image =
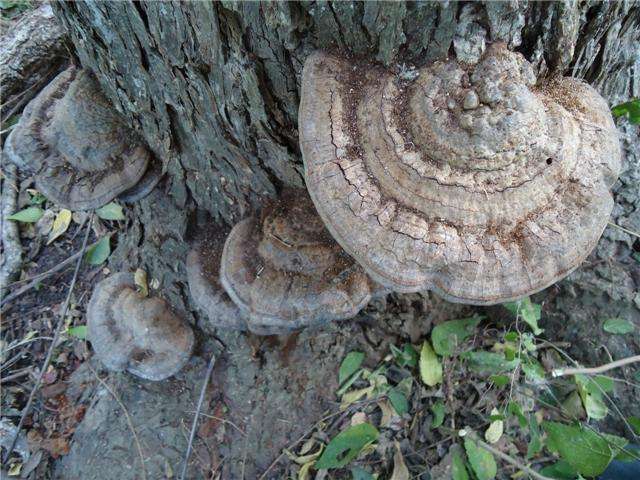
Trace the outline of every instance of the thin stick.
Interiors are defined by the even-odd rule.
[[[190,456],[198,422],[207,387],[215,364],[216,357],[214,353],[212,353],[208,366],[206,375],[201,388],[196,410],[192,424],[187,448],[180,478],[180,480],[184,480],[185,479],[189,458]]]
[[[77,280],[84,253],[86,249],[91,229],[89,227],[92,222],[88,222],[86,231],[79,257],[75,269],[74,274],[64,304],[61,315],[58,321],[53,338],[35,384],[29,395],[26,406],[23,410],[20,420],[8,449],[3,464],[7,462],[14,448],[17,441],[18,435],[22,428],[25,420],[30,410],[34,397],[40,386],[44,375],[51,361],[54,349],[59,339],[67,312],[70,304],[71,296]]]
[[[208,418],[220,421],[221,423],[230,425],[231,426],[244,436],[247,434],[234,423],[230,421],[220,417],[200,412],[199,415]],[[194,411],[190,411],[192,412],[186,412],[189,413],[198,413]]]
[[[602,394],[609,402],[612,406],[633,437],[634,438],[639,438],[635,431],[629,423],[616,404],[611,399],[601,386],[595,381],[595,385]],[[548,344],[561,355],[574,364],[577,368],[581,368],[579,364],[567,353],[550,342],[544,340],[542,341]],[[547,390],[551,393],[551,388]],[[563,369],[555,369],[558,370],[565,370]],[[560,403],[557,399],[555,400]],[[552,375],[553,377],[553,370]]]
[[[553,369],[552,374],[553,378],[563,376],[579,374],[584,374],[589,375],[602,373],[610,370],[634,363],[640,362],[640,355],[636,355],[611,362],[598,367],[586,368],[575,368]]]
[[[635,232],[631,230],[625,228],[614,223],[610,221],[607,224],[622,231],[633,236],[640,238],[640,233]]]
[[[88,361],[87,365],[96,378],[102,385],[112,396],[120,406],[124,413],[130,430],[134,438],[141,464],[142,472],[142,480],[146,480],[146,471],[143,452],[140,441],[135,429],[129,413],[122,401],[109,385],[102,379],[92,367]]]
[[[529,475],[529,476],[538,480],[554,480],[549,477],[544,476],[512,457],[495,448],[481,440],[473,431],[466,431],[465,434],[466,434],[481,447],[486,450]]]

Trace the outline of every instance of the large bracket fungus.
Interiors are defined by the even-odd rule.
[[[7,139],[5,152],[10,160],[21,168],[34,173],[37,188],[47,197],[59,205],[72,210],[86,210],[100,207],[136,185],[145,173],[150,162],[151,154],[132,131],[121,121],[114,109],[101,92],[97,83],[89,73],[71,67],[57,76],[25,109],[19,123]],[[157,183],[158,171],[151,168],[145,191]]]
[[[332,54],[314,53],[306,61],[303,73],[299,125],[307,186],[318,211],[336,240],[378,281],[400,292],[432,290],[452,301],[487,305],[521,297],[542,289],[570,273],[596,245],[614,204],[609,189],[619,174],[621,155],[617,134],[607,104],[591,87],[577,80],[565,77],[539,86],[530,64],[521,56],[496,43],[475,66],[446,60],[421,69],[412,81],[376,66],[361,64]]]
[[[163,380],[177,373],[189,360],[194,343],[194,336],[191,327],[160,298],[146,298],[137,293],[132,273],[116,273],[102,281],[96,286],[88,306],[87,315],[88,337],[98,358],[110,369],[116,371],[126,370],[135,375],[150,380]]]
[[[360,266],[353,261],[329,235],[305,190],[286,190],[279,199],[263,208],[261,218],[251,217],[236,224],[227,237],[221,257],[216,256],[215,248],[205,253],[200,246],[189,255],[187,268],[192,296],[213,322],[228,326],[230,314],[226,295],[221,296],[215,275],[218,265],[220,283],[237,308],[241,317],[233,321],[233,328],[246,328],[257,334],[280,334],[299,328],[353,317],[369,302],[373,289],[376,294],[380,288],[371,281]],[[217,315],[220,320],[210,318]]]

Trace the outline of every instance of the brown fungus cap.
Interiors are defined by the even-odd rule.
[[[113,107],[102,94],[97,83],[89,73],[72,67],[58,75],[25,109],[20,121],[8,139],[7,156],[21,168],[35,172],[36,187],[47,197],[59,205],[72,210],[86,210],[100,207],[137,183],[146,171],[150,158],[150,153],[138,140],[136,136],[119,118]]]
[[[299,126],[307,187],[321,217],[335,238],[376,280],[400,292],[433,290],[452,301],[476,304],[500,303],[539,291],[571,272],[592,251],[605,227],[613,205],[609,188],[619,174],[621,154],[617,133],[606,103],[591,87],[575,79],[561,78],[544,87],[537,86],[533,70],[522,56],[494,44],[475,67],[447,60],[419,70],[416,80],[407,81],[380,67],[358,63],[338,56],[317,52],[308,57],[303,71]]]
[[[235,330],[247,330],[247,321],[239,309],[231,300],[219,281],[220,263],[224,242],[228,232],[223,229],[206,232],[203,237],[188,254],[186,262],[186,267],[188,283],[192,300],[205,315],[213,327]]]
[[[353,318],[371,299],[371,284],[366,274],[332,239],[318,216],[306,191],[298,189],[285,191],[280,199],[265,208],[260,219],[254,217],[243,220],[232,229],[225,243],[221,261],[220,280],[225,290],[247,319],[249,329],[257,333],[283,332],[307,326],[321,324],[331,321]]]
[[[159,381],[167,378],[178,372],[190,358],[194,342],[194,337],[191,327],[160,298],[144,298],[136,290],[132,273],[116,273],[102,281],[95,287],[87,310],[88,339],[91,343],[99,359],[110,369],[116,371],[126,370],[133,374],[145,379]]]

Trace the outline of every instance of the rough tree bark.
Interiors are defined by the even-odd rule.
[[[297,111],[299,99],[299,78],[306,55],[318,48],[345,49],[376,60],[393,70],[405,65],[420,65],[449,56],[470,59],[482,52],[489,42],[502,41],[526,55],[541,76],[568,74],[588,80],[613,104],[640,94],[640,7],[632,2],[579,2],[537,3],[524,1],[475,3],[393,2],[185,2],[86,2],[55,3],[55,12],[68,29],[80,63],[96,74],[105,92],[131,125],[140,131],[166,169],[167,176],[154,193],[135,206],[126,236],[120,238],[113,264],[126,267],[143,266],[160,282],[160,291],[178,306],[193,312],[185,284],[184,261],[190,243],[204,224],[214,221],[232,223],[249,213],[285,184],[303,185],[302,167],[297,136]],[[613,217],[624,226],[640,230],[640,201],[636,187],[640,178],[637,147],[626,139],[628,167],[617,187],[618,205]],[[606,282],[605,288],[627,288],[615,298],[634,308],[640,307],[640,296],[634,293],[634,282],[640,282],[640,273],[623,271],[624,282],[603,270],[586,283]],[[633,237],[616,231],[608,231],[598,256],[630,259]],[[263,447],[264,458],[255,459],[258,472],[268,464],[268,447]],[[193,317],[205,331],[210,331],[205,321]],[[237,366],[238,378],[249,375]],[[253,478],[255,470],[247,470],[247,476]]]
[[[0,45],[0,78],[2,78],[2,100],[0,106],[0,113],[4,121],[9,119],[11,115],[18,112],[52,79],[59,73],[67,61],[67,52],[64,41],[64,31],[54,16],[50,5],[44,4],[38,8],[22,17],[12,28],[2,34]]]

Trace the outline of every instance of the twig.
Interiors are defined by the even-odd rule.
[[[35,341],[42,340],[53,340],[53,338],[52,337],[40,336],[41,337],[36,337],[21,341],[16,344],[10,346],[4,350],[5,354],[10,351],[18,347]]]
[[[187,448],[180,478],[180,480],[184,480],[186,473],[195,435],[200,413],[206,392],[207,387],[214,367],[216,358],[215,353],[212,353],[209,362],[206,375],[201,388],[196,410],[192,424]]]
[[[34,276],[28,284],[13,292],[5,297],[0,304],[2,306],[24,294],[39,283],[45,278],[63,269],[76,260],[81,256],[81,252],[78,252],[64,260],[54,267],[49,270]]]
[[[614,223],[610,221],[607,224],[622,231],[630,235],[640,238],[640,233],[635,232],[631,230],[625,228]]]
[[[7,383],[11,381],[21,377],[30,375],[32,371],[32,367],[26,367],[22,369],[17,371],[10,375],[0,377],[0,383]]]
[[[230,421],[220,417],[200,412],[199,415],[202,416],[219,421],[222,423],[227,424],[231,426],[239,432],[242,436],[246,436],[246,433],[234,423]],[[189,411],[191,412],[186,412],[189,413],[197,413],[194,411]]]
[[[79,258],[76,265],[74,273],[64,304],[61,315],[58,321],[53,338],[35,384],[31,391],[26,404],[23,410],[18,426],[4,458],[3,463],[7,462],[15,446],[19,433],[30,410],[34,397],[40,386],[44,375],[51,361],[55,347],[58,342],[69,306],[73,290],[77,280],[83,256],[87,246],[89,235],[91,229],[87,227]]]
[[[146,471],[144,457],[140,441],[135,429],[129,413],[122,401],[109,385],[104,381],[92,367],[88,361],[87,365],[96,378],[101,384],[112,396],[116,401],[124,412],[128,425],[133,436],[140,459],[142,471],[142,480],[146,480]]]
[[[468,430],[462,430],[460,433],[461,436],[467,435],[481,447],[486,450],[529,475],[529,476],[538,480],[554,480],[549,477],[544,476],[512,457],[486,443],[479,438],[475,432]]]
[[[622,413],[616,404],[609,396],[598,382],[595,382],[594,384],[602,394],[609,402],[612,406],[628,430],[631,434],[633,438],[638,438],[638,436],[626,418]],[[571,362],[576,366],[576,369],[580,369],[580,366],[570,355],[560,348],[556,347],[553,343],[543,340],[544,342],[548,344],[561,355]],[[547,390],[551,393],[551,388]],[[564,370],[562,369],[555,369],[558,370]],[[556,398],[556,401],[560,402]],[[553,376],[553,370],[552,373]]]
[[[640,362],[640,354],[635,356],[629,357],[608,363],[598,367],[586,368],[574,368],[554,369],[551,373],[554,378],[562,376],[581,374],[592,375],[601,373],[633,363]]]
[[[0,208],[0,231],[2,240],[3,254],[2,264],[0,268],[0,297],[3,297],[7,286],[12,277],[17,273],[22,262],[22,247],[20,241],[19,231],[17,223],[6,219],[15,212],[17,205],[17,196],[18,196],[16,184],[17,170],[16,166],[8,162],[3,162],[4,176],[3,174],[1,200],[2,204]]]

